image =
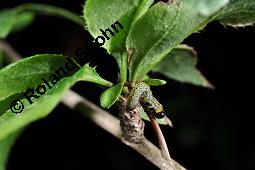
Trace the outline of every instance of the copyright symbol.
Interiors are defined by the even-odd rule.
[[[21,113],[23,111],[24,107],[23,103],[21,101],[17,100],[16,100],[12,102],[10,106],[10,108],[12,112],[18,114],[16,113]]]

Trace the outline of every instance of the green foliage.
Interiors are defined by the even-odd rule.
[[[27,58],[26,58],[15,63],[9,65],[0,70],[0,85],[1,83],[0,90],[0,101],[1,101],[15,94],[22,92],[27,89],[35,87],[41,83],[43,78],[49,77],[51,74],[61,66],[65,66],[64,65],[66,61],[65,56],[61,55],[58,55],[46,54],[44,55],[37,55]]]
[[[127,55],[125,45],[125,40],[129,30],[132,21],[141,2],[141,0],[124,0],[126,1],[112,0],[108,1],[104,0],[88,0],[84,7],[84,16],[86,23],[87,28],[94,38],[102,34],[100,31],[100,29],[104,30],[111,27],[111,25],[117,21],[121,23],[124,28],[105,42],[104,47],[108,52],[114,56],[120,68],[121,80],[124,81],[126,80],[126,73],[127,75],[126,69]]]
[[[203,15],[208,16],[216,12],[226,5],[229,1],[230,0],[183,0],[184,2],[188,4],[192,7],[197,11]]]
[[[22,113],[18,114],[14,114],[10,109],[0,117],[0,140],[3,139],[13,132],[36,120],[37,120],[46,116],[51,112],[60,101],[65,91],[67,90],[78,81],[87,81],[96,83],[102,85],[109,85],[109,82],[101,78],[95,71],[95,69],[91,67],[87,64],[81,68],[76,73],[71,76],[63,78],[63,79],[50,89],[47,89],[46,93],[36,100],[30,105],[26,99],[21,100],[23,103],[25,108]],[[13,85],[9,87],[5,86],[0,89],[0,95],[4,94],[1,99],[4,100],[7,95],[20,92],[27,89],[29,83],[36,85],[40,82],[38,77],[47,77],[47,75],[52,74],[55,70],[56,66],[61,66],[66,60],[64,56],[60,55],[47,55],[39,55],[32,57],[24,59],[18,62],[6,67],[2,69],[0,75],[3,80],[2,73],[6,74],[6,76],[14,74],[14,77],[5,77],[3,82],[2,80],[1,83],[6,82]],[[20,71],[19,76],[16,75],[16,71]],[[40,62],[41,67],[35,64],[38,62]],[[11,83],[16,82],[16,86]]]
[[[133,0],[122,2],[115,0],[110,1],[94,0],[88,0],[84,8],[84,17],[86,20],[88,30],[95,38],[102,33],[98,30],[108,28],[117,20],[124,24],[125,29],[122,33],[116,35],[106,42],[104,46],[110,54],[112,54],[116,59],[121,71],[121,81],[125,81],[126,73],[127,73],[126,69],[129,69],[129,79],[133,84],[137,81],[142,80],[143,76],[147,74],[155,65],[159,63],[179,44],[189,35],[203,28],[208,23],[213,20],[218,20],[224,23],[229,20],[231,14],[241,12],[243,15],[238,17],[246,16],[247,11],[249,14],[249,19],[245,19],[252,22],[254,13],[254,3],[249,0],[233,0],[226,6],[229,0],[217,0],[213,1],[205,0],[183,0],[176,4],[164,3],[163,2],[152,5],[153,1],[141,1]],[[199,71],[194,68],[191,74],[196,76],[188,78],[188,74],[185,75],[177,74],[181,70],[176,67],[174,68],[179,70],[171,69],[171,77],[178,81],[190,83],[207,87],[211,87],[210,83],[203,77]],[[130,48],[134,49],[134,52],[130,59],[128,67],[126,62],[127,50],[125,50]],[[178,64],[184,64],[183,69],[187,63],[183,62]],[[123,47],[123,43],[126,43],[126,48]],[[196,62],[193,58],[193,67]],[[208,16],[214,13],[217,13],[213,16]],[[175,59],[180,59],[180,57]]]
[[[37,14],[43,14],[55,16],[61,17],[69,20],[73,22],[82,26],[84,26],[84,20],[79,16],[74,13],[71,12],[65,9],[58,7],[45,4],[31,3],[25,3],[13,9],[19,12],[33,12]]]
[[[214,18],[214,20],[217,20],[223,23],[224,24],[234,26],[244,26],[251,25],[255,23],[255,1],[253,0],[231,0],[231,1],[228,6],[224,7]]]
[[[125,38],[128,32],[130,24],[131,23],[137,9],[141,0],[128,0],[124,1],[114,0],[107,1],[103,0],[88,0],[85,5],[84,10],[84,17],[86,20],[86,25],[89,31],[95,39],[98,35],[103,35],[100,31],[100,29],[104,30],[111,27],[111,25],[117,21],[118,21],[123,25],[124,29],[113,37],[112,37],[105,43],[103,47],[106,48],[109,53],[110,53],[116,50],[125,50],[123,45],[125,41]]]
[[[124,87],[124,82],[122,82],[108,89],[101,94],[100,101],[102,107],[104,108],[108,108],[110,107],[116,102],[122,91],[123,85]]]
[[[11,10],[2,10],[4,11],[0,11],[0,38],[5,38],[9,33],[12,29],[15,23],[15,12]]]
[[[109,28],[113,22],[117,20],[124,24],[125,31],[111,38],[104,46],[110,54],[112,54],[116,59],[119,65],[122,79],[120,80],[125,81],[126,69],[129,68],[129,80],[134,84],[137,80],[141,80],[143,76],[147,73],[180,43],[189,35],[203,28],[208,23],[213,20],[218,20],[224,23],[228,23],[238,22],[238,24],[251,24],[254,19],[254,2],[251,0],[233,0],[226,6],[229,0],[217,0],[213,1],[205,0],[181,0],[178,4],[164,3],[163,2],[152,5],[153,1],[143,1],[133,0],[125,1],[124,3],[116,0],[109,1],[97,0],[88,0],[84,8],[84,14],[89,32],[96,38],[96,37],[102,33],[98,30]],[[126,57],[127,53],[125,53],[128,48],[134,49],[134,53],[130,59],[130,64],[127,68]],[[122,44],[126,42],[126,48],[124,48]],[[243,15],[235,15],[240,12]],[[217,13],[213,16],[208,16],[214,13]],[[235,19],[239,17],[239,22]],[[241,23],[243,19],[245,23]],[[235,18],[234,22],[232,18]]]
[[[100,76],[96,71],[96,68],[95,67],[93,68],[90,67],[89,64],[85,64],[83,67],[83,69],[79,70],[80,74],[84,76],[77,77],[77,80],[82,81],[86,81],[97,84],[98,85],[105,87],[103,88],[110,87],[112,86],[112,83],[106,80],[101,77]]]
[[[172,4],[158,3],[153,6],[135,23],[130,32],[127,38],[127,48],[131,48],[135,49],[135,53],[132,57],[130,64],[130,78],[133,83],[138,80],[146,74],[159,62],[176,46],[183,41],[186,37],[192,33],[197,31],[206,19],[197,13],[189,6],[183,3],[180,3],[179,6]]]
[[[143,0],[139,6],[139,8],[138,8],[136,13],[134,17],[133,18],[130,28],[132,27],[134,23],[144,15],[153,3],[155,1],[153,0]]]
[[[195,85],[211,88],[213,87],[200,72],[200,71],[196,69],[197,59],[197,57],[195,51],[191,48],[186,46],[182,46],[178,48],[176,48],[172,51],[157,65],[153,69],[153,71],[162,73],[164,75],[170,78],[181,82],[194,84]]]
[[[8,9],[1,11],[0,12],[0,38],[4,38],[8,36],[9,33],[14,32],[20,31],[20,30],[24,29],[32,23],[34,19],[34,13],[30,12],[21,12],[15,8],[13,9]]]
[[[82,18],[71,12],[61,8],[49,5],[41,4],[23,4],[17,7],[0,11],[0,38],[5,38],[7,37],[9,33],[14,32],[20,31],[28,26],[33,22],[35,15],[35,13],[41,13],[49,15],[59,16],[70,20],[74,22],[83,26],[84,26],[84,21]]]
[[[143,82],[144,82],[148,85],[153,86],[158,86],[165,85],[167,82],[165,80],[157,79],[147,78],[149,79],[144,79]]]
[[[178,46],[181,42],[191,34],[203,28],[211,21],[216,20],[226,25],[239,26],[244,26],[254,24],[255,20],[255,0],[232,0],[228,3],[229,0],[181,0],[175,4],[161,2],[153,4],[154,0],[88,0],[85,5],[83,10],[86,21],[86,27],[94,38],[102,34],[99,29],[105,30],[118,21],[125,27],[105,42],[104,48],[116,59],[120,70],[120,82],[115,85],[99,76],[95,69],[86,64],[73,74],[65,77],[32,104],[22,97],[22,93],[29,88],[33,88],[42,83],[42,78],[48,77],[67,61],[65,56],[52,54],[38,55],[24,59],[8,66],[0,70],[0,170],[4,165],[10,148],[18,133],[17,131],[30,123],[46,116],[53,110],[60,101],[64,93],[78,81],[86,81],[109,88],[101,94],[100,100],[102,107],[109,108],[116,102],[122,91],[124,84],[127,80],[127,73],[129,73],[129,81],[133,84],[139,81],[143,81],[149,85],[156,86],[165,84],[167,82],[163,80],[148,78],[147,73],[152,70],[159,72],[168,77],[178,81],[211,88],[212,86],[200,72],[196,69],[197,57],[195,53],[191,48],[184,46]],[[5,38],[12,32],[20,31],[28,26],[33,22],[35,14],[39,13],[63,17],[84,27],[84,22],[82,18],[73,13],[61,8],[42,4],[23,4],[15,8],[0,11],[0,38]],[[19,114],[15,114],[8,110],[11,101],[19,99],[24,103],[25,108],[23,112]],[[141,109],[141,115],[144,119],[148,120],[146,113]],[[134,53],[128,58],[128,49],[134,49]],[[157,121],[161,124],[168,124],[162,119]],[[0,69],[2,65],[3,58],[0,54]]]
[[[6,166],[8,156],[10,152],[11,148],[13,145],[15,141],[19,136],[22,131],[23,130],[19,130],[11,134],[7,137],[4,140],[0,141],[0,154],[1,152],[0,161],[0,170],[5,170],[5,164]]]
[[[16,21],[13,27],[12,32],[18,32],[23,30],[29,26],[34,20],[35,18],[35,14],[33,12],[27,11],[25,12],[23,12],[16,16],[16,20],[15,18]]]

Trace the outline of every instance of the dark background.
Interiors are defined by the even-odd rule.
[[[173,158],[189,170],[238,170],[255,169],[255,158],[253,118],[254,111],[253,107],[254,101],[252,93],[253,86],[254,50],[255,27],[237,28],[225,27],[218,23],[212,22],[201,33],[190,36],[185,42],[195,47],[198,52],[199,58],[198,67],[211,83],[215,85],[215,90],[210,90],[169,80],[162,76],[153,74],[168,81],[167,85],[152,89],[156,96],[165,106],[174,124],[174,129],[167,127],[162,127]],[[73,112],[60,103],[47,118],[40,120],[29,125],[17,141],[11,152],[8,164],[8,170],[24,169],[28,170],[41,169],[59,169],[68,170],[97,169],[127,170],[158,169],[137,153],[106,132],[95,125],[79,113]],[[93,39],[85,29],[71,22],[60,18],[37,15],[35,22],[24,31],[8,36],[7,41],[23,56],[30,56],[41,53],[61,53],[73,56],[76,49],[81,47],[86,48],[92,43]],[[115,60],[102,49],[93,52],[86,58],[82,59],[83,64],[90,61],[92,65],[97,65],[97,71],[105,78],[113,82],[117,80],[118,69]],[[37,1],[21,0],[1,3],[1,9],[7,7],[13,7],[26,2],[39,2],[59,6],[81,15],[83,0],[64,1],[58,0],[45,0]],[[88,83],[78,83],[73,89],[94,102],[98,104],[102,89]],[[148,122],[146,124],[145,135],[156,144],[156,138]],[[111,112],[115,112],[114,107]]]

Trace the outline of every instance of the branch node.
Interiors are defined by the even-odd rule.
[[[141,118],[141,117],[139,113],[136,109],[129,111],[126,110],[126,107],[127,101],[124,97],[120,97],[119,101],[118,102],[119,114],[121,130],[122,130],[122,135],[125,141],[132,143],[141,143],[141,142],[144,138],[144,127],[145,125]]]

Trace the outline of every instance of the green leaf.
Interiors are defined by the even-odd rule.
[[[12,32],[17,32],[21,31],[29,26],[33,22],[35,18],[35,14],[33,12],[27,11],[28,12],[23,12],[19,14],[15,17],[16,19],[16,21],[13,27]]]
[[[201,14],[207,16],[211,15],[219,10],[226,5],[229,1],[230,0],[183,0],[184,2],[188,4],[193,8],[199,12]]]
[[[213,87],[200,72],[200,71],[196,69],[197,59],[196,53],[195,52],[192,48],[185,46],[179,46],[179,47],[175,49],[167,55],[168,56],[157,65],[153,68],[153,71],[162,73],[164,75],[170,78],[184,83],[188,83],[209,88],[213,88]]]
[[[9,65],[0,70],[0,101],[4,100],[6,98],[18,93],[20,93],[27,89],[35,87],[41,83],[43,78],[47,77],[49,76],[61,66],[64,66],[67,61],[65,57],[66,56],[61,55],[47,54],[43,54],[41,55],[37,55],[27,58],[20,60],[17,62]]]
[[[78,15],[63,8],[57,7],[58,6],[53,6],[45,4],[31,3],[25,3],[13,9],[16,11],[18,12],[16,13],[27,12],[33,12],[36,14],[43,14],[61,17],[69,20],[74,22],[74,23],[78,24],[82,26],[84,26],[84,22],[83,18]]]
[[[127,72],[127,56],[128,54],[125,45],[125,41],[130,28],[131,23],[133,23],[142,16],[152,3],[152,0],[127,0],[123,1],[117,0],[87,0],[84,9],[84,17],[86,21],[86,25],[88,30],[95,39],[99,36],[103,36],[100,30],[101,28],[104,32],[108,28],[113,31],[114,35],[115,36],[111,36],[109,32],[106,34],[110,37],[108,41],[105,36],[105,42],[103,46],[110,54],[114,56],[119,66],[120,72],[121,81],[125,81]],[[117,21],[123,26],[122,30],[116,23],[116,27],[118,30],[118,34],[111,26]]]
[[[147,85],[152,86],[158,86],[165,85],[167,82],[164,80],[158,79],[154,79],[148,78],[150,79],[146,79],[142,81],[145,82]]]
[[[203,17],[196,12],[189,6],[187,4],[181,3],[179,5],[162,3],[157,3],[148,10],[134,25],[131,29],[129,34],[127,38],[127,49],[131,48],[135,51],[131,59],[130,64],[130,78],[133,85],[137,80],[139,80],[146,74],[160,61],[175,47],[180,43],[188,36],[192,33],[200,29],[206,24],[207,18]]]
[[[131,26],[132,27],[136,21],[144,15],[154,2],[154,0],[143,0],[140,5],[132,21]]]
[[[142,81],[148,79],[150,79],[150,75],[149,77],[147,74],[143,76],[141,80]]]
[[[10,107],[10,105],[13,101],[17,99],[22,98],[22,94],[20,93],[16,93],[18,94],[15,94],[1,101],[0,102],[0,115],[1,115],[7,111]]]
[[[113,84],[110,82],[106,80],[101,77],[100,76],[96,71],[96,67],[92,68],[88,65],[90,64],[86,64],[80,72],[83,72],[83,76],[79,77],[78,80],[81,81],[88,81],[94,83],[98,85],[102,85],[104,87],[111,87]]]
[[[124,87],[124,82],[122,82],[108,89],[101,94],[100,99],[101,106],[104,108],[109,108],[116,102],[122,91],[123,85]]]
[[[84,17],[89,31],[95,39],[98,35],[102,35],[100,29],[105,30],[109,28],[113,31],[115,31],[111,27],[111,25],[115,23],[117,21],[119,21],[124,28],[125,29],[122,29],[117,26],[115,27],[120,31],[117,33],[114,32],[114,36],[108,35],[110,39],[106,41],[103,47],[107,49],[108,52],[114,51],[116,49],[125,49],[125,44],[124,46],[125,38],[129,30],[129,27],[135,14],[135,13],[139,6],[141,0],[125,0],[127,1],[111,0],[106,1],[104,0],[88,0],[85,5],[84,8]]]
[[[0,141],[0,154],[1,152],[0,161],[0,170],[4,170],[6,169],[6,165],[9,153],[10,153],[12,147],[15,142],[15,141],[19,136],[21,134],[22,130],[18,130],[20,131],[17,131],[11,134],[3,140]]]
[[[49,82],[52,88],[46,87],[46,93],[42,95],[39,95],[36,91],[35,94],[40,96],[38,99],[33,99],[33,104],[30,104],[27,99],[24,98],[20,100],[24,105],[24,110],[20,114],[16,114],[9,110],[0,116],[0,140],[6,137],[11,133],[21,128],[34,121],[44,117],[48,115],[56,106],[60,101],[65,91],[66,91],[73,85],[78,81],[100,82],[107,82],[101,78],[101,81],[96,73],[93,79],[93,75],[95,72],[93,68],[90,68],[88,64],[87,64],[81,68],[76,73],[71,76],[63,78],[55,85]],[[10,68],[14,67],[14,71],[15,70],[21,67],[19,63],[25,64],[24,60],[28,63],[30,63],[29,59],[24,59]],[[49,58],[54,58],[57,56],[51,55],[46,55],[45,60],[49,60]],[[25,77],[28,72],[24,71],[19,73]],[[34,66],[34,70],[37,70],[37,73],[41,71]],[[24,70],[28,68],[25,66]],[[40,59],[40,56],[36,57]],[[34,58],[30,58],[31,61]],[[44,66],[47,67],[47,64]],[[61,62],[61,58],[59,62]],[[64,61],[66,60],[62,59]]]
[[[229,4],[220,11],[214,18],[214,20],[217,20],[224,24],[234,26],[244,26],[251,25],[255,23],[255,1],[253,0],[231,0]]]
[[[42,79],[49,76],[61,66],[64,66],[66,59],[63,55],[53,55],[45,54],[43,55],[38,55],[28,58],[26,58],[15,63],[11,64],[0,70],[0,85],[1,83],[0,90],[0,115],[6,111],[9,107],[12,101],[19,98],[22,92],[30,88],[33,88],[42,83]]]
[[[0,11],[0,38],[6,38],[9,33],[19,31],[25,28],[31,24],[33,22],[35,14],[39,13],[40,14],[59,16],[70,20],[82,26],[84,26],[84,20],[79,16],[73,13],[62,8],[57,7],[49,5],[41,4],[34,4],[30,3],[32,4],[23,4],[14,8],[8,9],[7,9]]]
[[[1,11],[0,12],[0,38],[4,38],[9,34],[13,27],[15,23],[15,12],[11,10],[3,10]]]
[[[15,8],[13,9],[8,9],[1,11],[0,12],[0,38],[5,38],[7,37],[9,33],[14,32],[20,31],[28,26],[33,22],[34,18],[34,14],[31,12],[25,12],[19,13],[19,11],[15,10]]]
[[[22,95],[18,95],[26,90],[37,87],[40,84],[44,82],[43,79],[47,80],[51,79],[49,77],[55,73],[59,74],[64,77],[63,69],[68,75],[69,71],[66,67],[67,65],[70,69],[70,65],[74,64],[76,71],[79,66],[72,62],[72,60],[62,55],[50,54],[40,54],[42,55],[37,55],[27,58],[21,60],[17,62],[7,66],[0,70],[0,107],[1,105],[0,111],[0,115],[6,110],[14,99],[18,99]],[[83,72],[84,77],[77,77],[77,81],[83,81],[83,80],[95,83],[102,86],[107,87],[111,87],[113,84],[103,79],[99,76],[94,68],[90,68],[87,63],[81,71],[79,72]]]

